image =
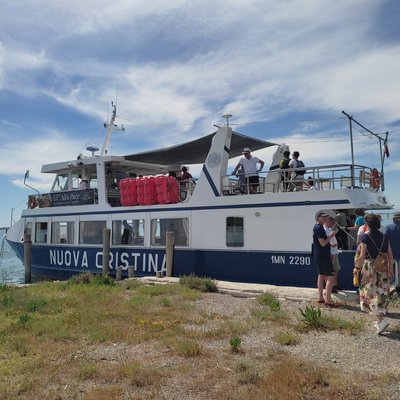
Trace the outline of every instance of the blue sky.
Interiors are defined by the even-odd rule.
[[[29,184],[44,193],[49,190],[52,178],[40,174],[40,165],[74,158],[89,145],[103,145],[108,103],[118,100],[118,123],[126,126],[125,132],[115,131],[110,148],[112,154],[127,154],[187,141],[214,132],[213,124],[223,124],[223,113],[234,114],[231,122],[237,132],[279,143],[287,143],[292,150],[298,150],[306,166],[351,162],[348,124],[341,113],[343,109],[376,134],[389,131],[390,158],[385,160],[387,197],[399,209],[400,135],[400,3],[396,0],[262,0],[201,0],[195,2],[179,0],[116,0],[112,2],[100,0],[19,0],[14,2],[2,0],[0,4],[0,183],[1,191],[0,226],[9,226],[11,208],[16,219],[32,191],[22,185],[25,171],[30,170]],[[380,164],[378,140],[354,130],[355,162],[373,167]],[[255,153],[269,165],[273,151],[268,149]],[[195,176],[199,167],[192,167]]]

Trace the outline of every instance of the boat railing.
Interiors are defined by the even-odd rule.
[[[190,179],[188,180],[180,180],[179,183],[179,197],[181,202],[187,202],[190,198],[192,195],[196,185],[196,183],[194,179]]]
[[[373,173],[374,169],[360,165],[344,164],[336,164],[334,165],[319,166],[291,169],[276,169],[259,173],[259,184],[257,190],[258,193],[272,193],[317,190],[334,190],[348,188],[362,188],[379,191],[381,186],[381,182],[380,177]],[[230,195],[245,194],[249,193],[249,187],[245,174],[239,174],[235,176],[229,175],[223,176],[221,185],[223,195]],[[292,179],[292,172],[301,172],[305,170],[305,175],[296,174]]]
[[[96,204],[98,203],[98,194],[97,189],[88,189],[84,190],[60,191],[50,193],[42,194],[29,195],[28,200],[28,209],[43,208],[59,206],[64,206]],[[177,202],[187,202],[191,197],[196,186],[195,180],[180,181],[175,194],[176,196]],[[107,188],[107,202],[113,207],[117,207],[121,206],[121,196],[119,188]]]

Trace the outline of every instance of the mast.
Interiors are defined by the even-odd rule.
[[[104,127],[106,128],[106,135],[104,143],[101,152],[100,156],[103,156],[108,155],[109,145],[112,132],[114,128],[117,129],[124,131],[125,129],[123,125],[120,128],[114,123],[116,118],[116,106],[117,105],[112,102],[111,101],[112,109],[112,114],[111,118],[109,122],[104,123]]]
[[[383,191],[385,190],[384,173],[384,162],[385,154],[382,154],[382,142],[383,144],[387,143],[389,131],[382,134],[386,136],[383,139],[380,135],[373,132],[354,119],[351,115],[348,114],[344,111],[341,112],[349,119],[350,129],[351,146],[352,158],[352,187],[354,184],[354,158],[353,147],[352,124],[352,120],[359,126],[372,135],[376,137],[379,141],[380,155],[381,169],[380,173],[381,179],[381,190]]]

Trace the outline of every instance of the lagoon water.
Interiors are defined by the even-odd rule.
[[[4,230],[0,230],[0,284],[9,283],[24,283],[24,267],[20,260],[16,257],[14,253],[8,245],[4,238],[5,232]]]

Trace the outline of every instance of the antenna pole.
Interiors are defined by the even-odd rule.
[[[350,136],[351,152],[351,161],[352,159],[351,166],[351,186],[354,187],[355,185],[354,163],[354,151],[353,142],[352,123],[353,117],[347,114],[346,112],[342,111],[342,113],[348,117],[349,121]]]
[[[104,125],[107,130],[106,132],[106,136],[100,156],[101,155],[102,156],[107,155],[109,148],[109,144],[116,116],[116,106],[113,102],[111,103],[112,107],[112,115],[110,121],[105,123]]]
[[[226,124],[228,128],[229,126],[229,118],[233,117],[232,116],[232,114],[226,114],[222,116],[222,117],[226,119]]]

